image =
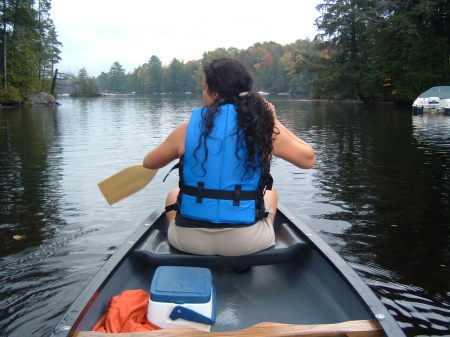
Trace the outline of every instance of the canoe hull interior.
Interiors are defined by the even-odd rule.
[[[324,250],[318,248],[316,243],[297,226],[293,224],[284,212],[278,212],[277,223],[290,223],[295,235],[304,241],[304,247],[286,262],[253,266],[250,270],[240,273],[233,268],[212,267],[213,282],[217,292],[217,320],[211,331],[229,331],[247,328],[261,322],[272,322],[296,324],[326,324],[357,320],[375,320],[375,314],[385,318],[380,322],[388,336],[404,336],[386,309],[353,270],[341,260],[331,264],[328,255],[332,250],[326,245]],[[121,248],[110,259],[105,267],[101,269],[68,311],[56,329],[52,336],[68,336],[75,331],[83,331],[90,330],[105,312],[111,297],[129,289],[143,289],[149,291],[153,274],[157,266],[138,255],[129,253],[142,246],[148,234],[166,226],[164,214],[155,213],[128,242],[129,247]],[[315,233],[315,240],[323,242]]]

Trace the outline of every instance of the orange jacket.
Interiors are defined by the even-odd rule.
[[[107,312],[96,324],[93,329],[93,331],[110,333],[133,332],[138,332],[155,330],[160,328],[153,325],[148,321],[146,316],[147,314],[149,298],[149,293],[143,290],[127,290],[122,293],[112,298],[109,304]]]

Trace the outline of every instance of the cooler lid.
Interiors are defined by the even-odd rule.
[[[207,303],[211,300],[212,278],[211,272],[208,268],[194,267],[170,266],[160,266],[155,271],[151,285],[150,294],[151,301],[173,303],[179,302],[188,303]]]

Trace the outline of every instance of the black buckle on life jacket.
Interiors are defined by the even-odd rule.
[[[236,185],[233,194],[233,206],[238,206],[240,205],[241,195],[241,190],[242,186],[240,185]]]
[[[258,221],[260,219],[267,218],[269,216],[270,212],[264,208],[265,209],[257,209],[256,213]]]
[[[198,182],[198,192],[196,200],[197,203],[202,203],[204,194],[204,183],[202,182]]]

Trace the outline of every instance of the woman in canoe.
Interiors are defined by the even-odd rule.
[[[203,99],[204,107],[193,110],[189,121],[181,125],[172,131],[163,143],[146,155],[143,165],[148,168],[157,169],[165,166],[175,159],[179,158],[180,188],[170,192],[166,201],[166,209],[169,222],[168,238],[170,243],[179,250],[199,255],[246,255],[268,248],[274,244],[274,234],[273,223],[277,206],[277,192],[272,186],[272,180],[269,172],[272,156],[280,157],[301,168],[311,168],[315,163],[315,155],[311,145],[296,136],[278,121],[274,106],[258,95],[251,92],[253,80],[245,66],[231,58],[219,58],[204,66]]]

